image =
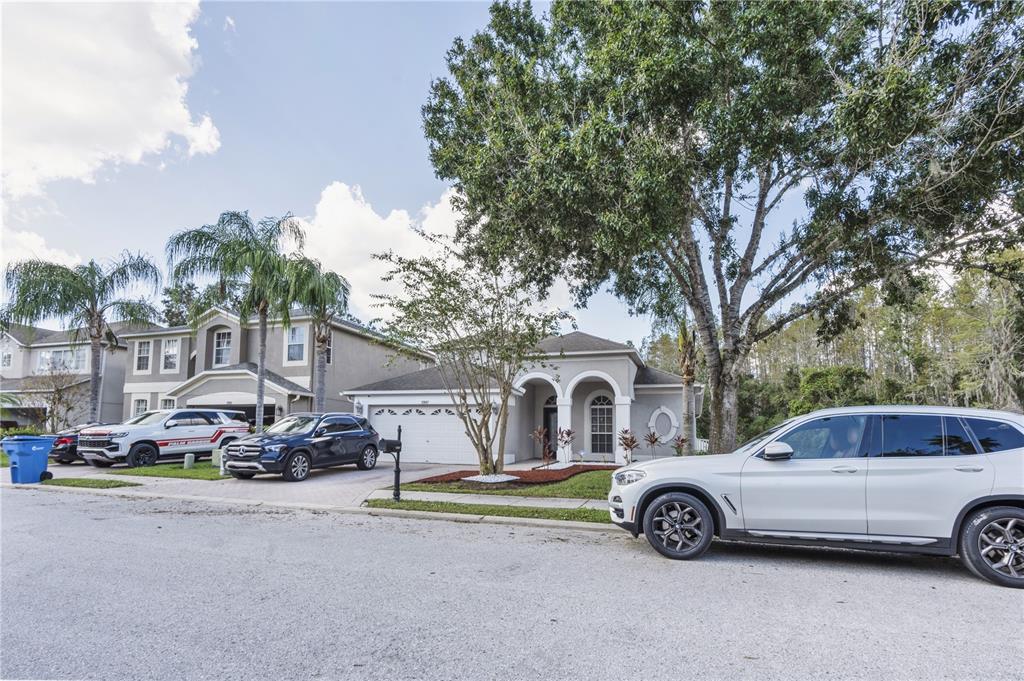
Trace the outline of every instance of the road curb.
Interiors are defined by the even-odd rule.
[[[449,513],[381,508],[339,506],[323,504],[306,504],[295,502],[269,502],[225,497],[205,496],[172,495],[153,492],[130,492],[115,488],[111,489],[83,488],[7,483],[0,483],[1,488],[21,489],[109,496],[131,499],[158,499],[273,509],[294,510],[368,516],[406,518],[453,522],[467,524],[485,524],[528,527],[542,529],[564,529],[591,532],[621,534],[621,530],[610,524],[606,525],[594,523],[548,519]]]

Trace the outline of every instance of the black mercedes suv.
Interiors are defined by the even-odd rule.
[[[354,463],[361,471],[375,468],[379,450],[379,436],[364,417],[346,413],[296,413],[274,423],[264,433],[251,435],[234,441],[224,449],[225,468],[234,478],[249,479],[260,473],[280,474],[287,481],[300,481],[306,479],[312,469]]]

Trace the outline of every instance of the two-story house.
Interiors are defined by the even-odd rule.
[[[64,391],[70,407],[56,419],[58,427],[88,422],[89,413],[89,384],[91,372],[91,356],[87,333],[55,330],[11,323],[0,335],[0,392],[12,396],[14,405],[4,405],[2,421],[19,425],[46,425],[48,411],[53,404],[52,395],[54,390]],[[113,344],[103,340],[103,351],[100,356],[100,422],[119,422],[122,417],[123,388],[127,353],[125,342],[119,336]],[[113,323],[111,327],[117,334],[123,327]]]
[[[123,418],[153,409],[191,407],[219,407],[245,411],[251,420],[255,418],[256,382],[259,331],[256,319],[243,320],[227,309],[212,308],[202,318],[197,329],[188,326],[154,329],[126,334],[128,360],[124,385]],[[265,416],[268,422],[290,413],[312,410],[315,348],[309,316],[299,309],[290,314],[290,324],[287,328],[273,319],[268,330],[265,393]],[[425,366],[415,359],[399,358],[390,361],[394,351],[368,329],[347,320],[337,319],[333,322],[327,361],[326,390],[326,410],[349,411],[354,404],[339,393],[350,387],[407,373]]]

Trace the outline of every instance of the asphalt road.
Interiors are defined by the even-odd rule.
[[[0,677],[9,678],[202,679],[378,678],[383,679],[688,679],[897,678],[1020,679],[1024,647],[1024,591],[999,588],[972,577],[956,560],[716,543],[702,561],[682,563],[661,559],[643,542],[621,535],[231,507],[6,488],[0,492],[2,568]]]

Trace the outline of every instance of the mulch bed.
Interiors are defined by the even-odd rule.
[[[597,470],[614,470],[620,466],[614,465],[588,464],[577,464],[569,467],[557,469],[541,469],[505,471],[509,474],[517,476],[519,480],[504,484],[530,484],[560,482],[580,473]],[[479,475],[479,470],[462,470],[418,480],[417,483],[446,483],[459,481],[464,478]]]

